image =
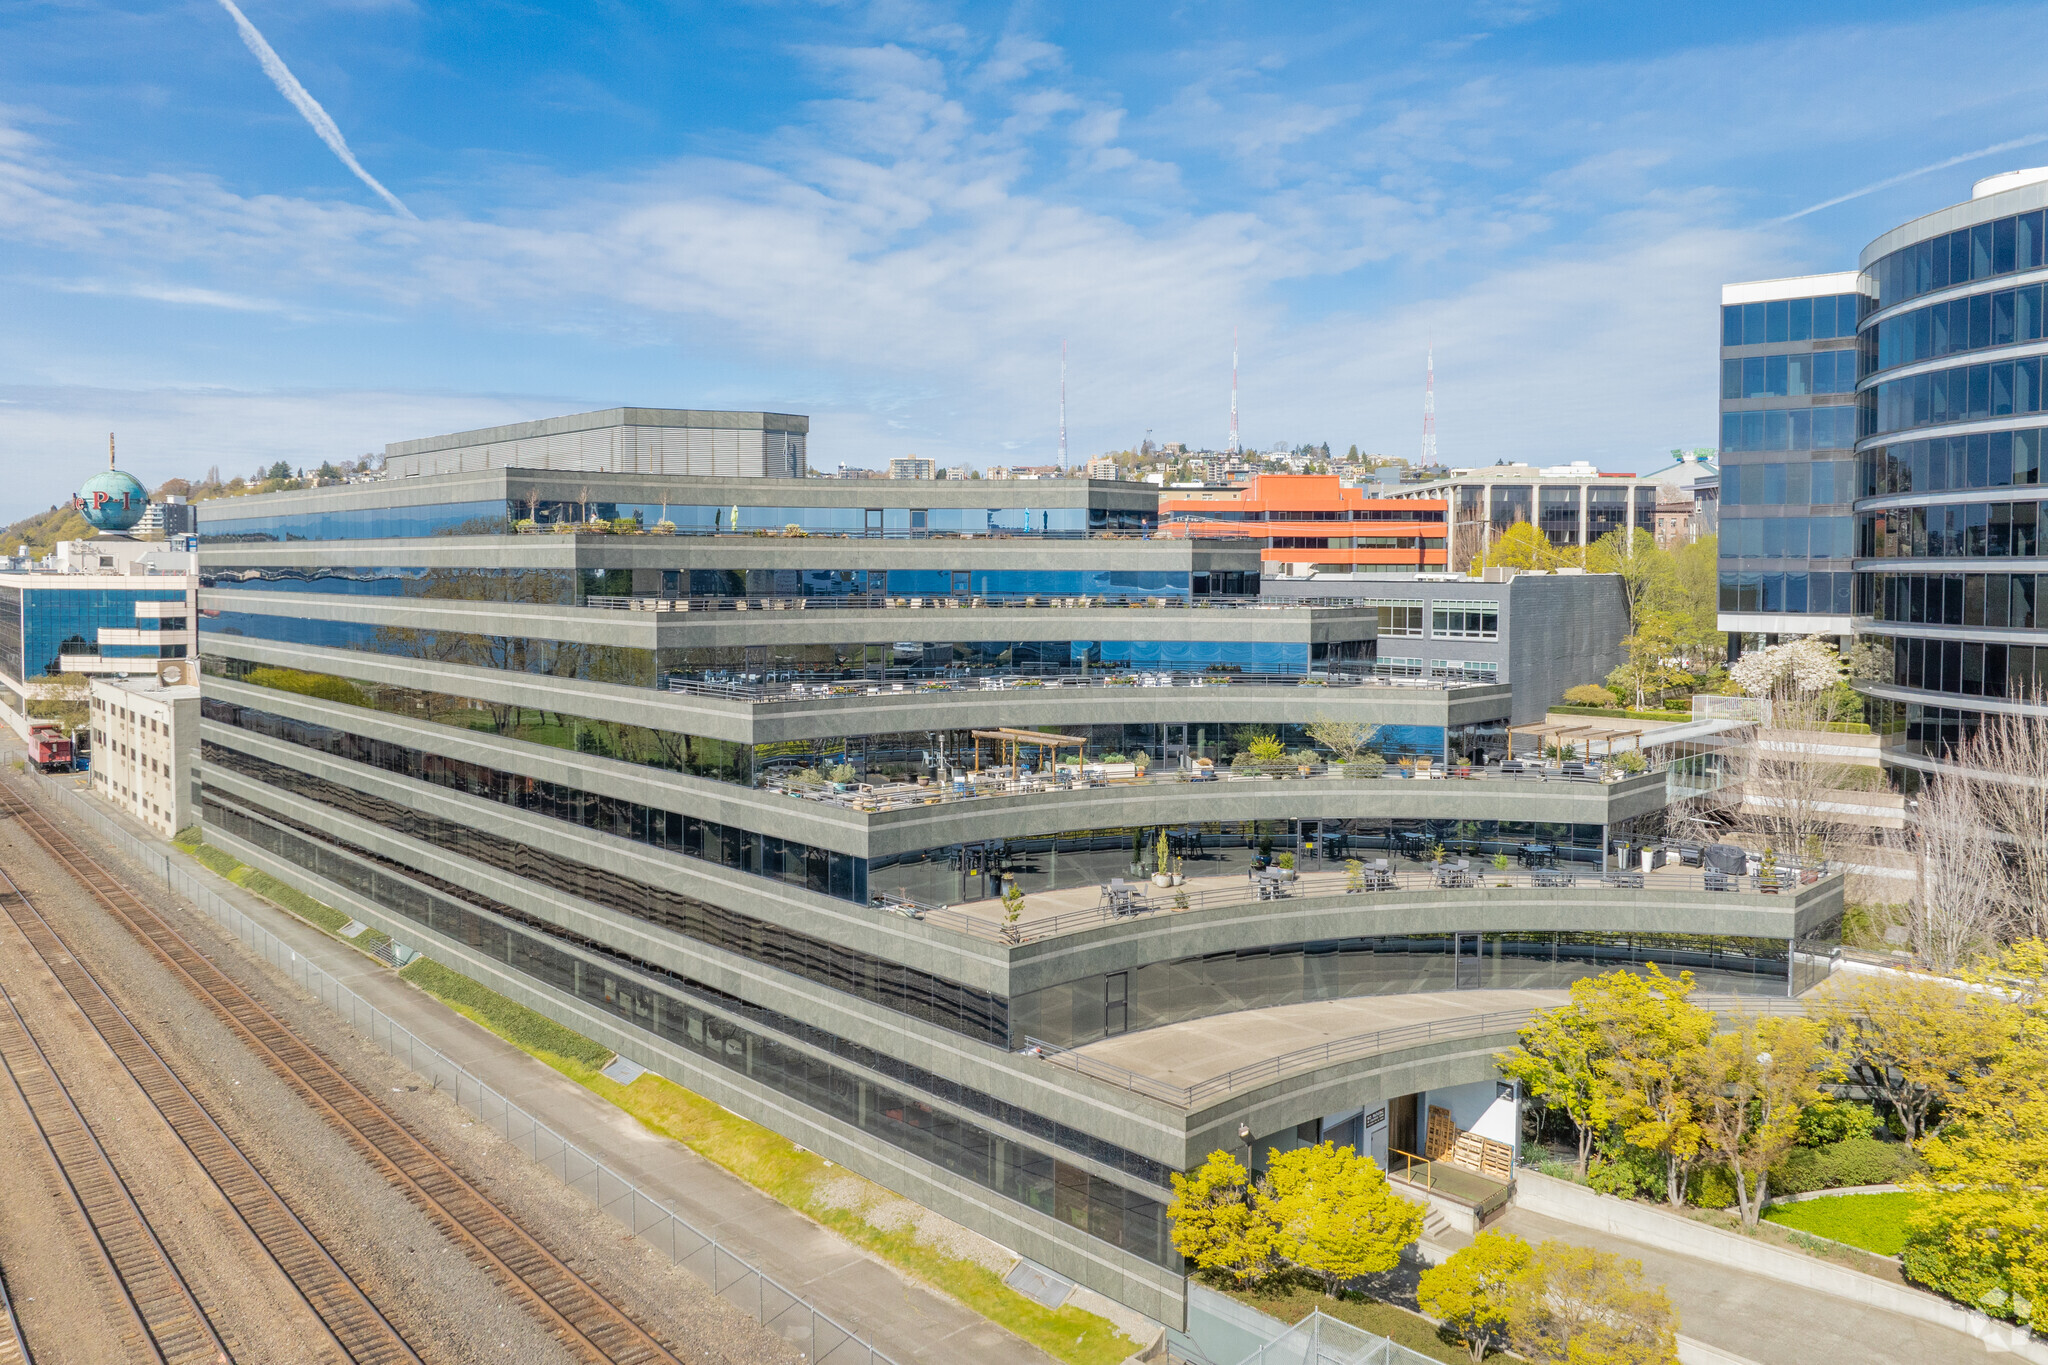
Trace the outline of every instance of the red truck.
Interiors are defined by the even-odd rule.
[[[70,738],[64,737],[56,725],[46,722],[33,722],[30,731],[30,758],[43,773],[68,772],[74,770],[74,745]]]

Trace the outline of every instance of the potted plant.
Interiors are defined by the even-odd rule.
[[[1297,877],[1295,854],[1288,852],[1282,852],[1275,857],[1274,864],[1280,871],[1281,879],[1285,881],[1295,881]]]
[[[1500,852],[1493,855],[1492,864],[1500,878],[1495,885],[1505,888],[1511,884],[1506,875],[1509,864],[1509,856],[1504,852]]]
[[[832,766],[828,771],[828,777],[835,792],[844,793],[855,780],[857,773],[851,764],[842,763]]]
[[[1309,777],[1320,757],[1314,749],[1304,748],[1295,752],[1292,756],[1297,768],[1298,776],[1305,778]]]
[[[1171,857],[1166,831],[1162,828],[1159,833],[1154,850],[1155,871],[1151,879],[1155,885],[1164,888],[1173,885],[1173,877],[1170,869]]]
[[[676,532],[676,524],[671,520],[664,519],[657,522],[650,530],[650,534],[673,536]]]
[[[1348,859],[1345,864],[1347,876],[1345,890],[1347,894],[1355,894],[1364,892],[1364,863],[1357,859]]]
[[[1004,909],[1002,934],[1006,942],[1014,943],[1018,941],[1018,926],[1024,907],[1024,895],[1017,886],[1013,874],[1005,874],[1001,896]]]

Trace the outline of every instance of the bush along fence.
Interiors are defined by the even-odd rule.
[[[34,779],[40,791],[229,932],[344,1019],[356,1032],[415,1071],[567,1186],[585,1195],[602,1211],[783,1340],[802,1351],[813,1365],[897,1365],[896,1361],[553,1130],[320,969],[163,853],[136,839],[69,789],[48,779]]]

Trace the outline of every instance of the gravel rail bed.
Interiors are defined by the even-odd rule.
[[[233,1032],[14,823],[0,818],[0,858],[190,1089],[426,1362],[575,1360],[508,1291],[453,1244],[330,1125],[255,1056]],[[382,1051],[357,1036],[333,1014],[199,914],[190,911],[53,804],[37,803],[38,811],[85,848],[222,970],[365,1091],[374,1094],[437,1154],[535,1234],[558,1258],[628,1311],[682,1360],[749,1365],[800,1361],[801,1355],[589,1205]],[[318,1359],[287,1350],[246,1359]],[[21,1306],[25,1331],[34,1333],[34,1305]],[[34,800],[33,792],[9,775],[12,793]],[[5,1229],[0,1226],[0,1264],[8,1256]]]

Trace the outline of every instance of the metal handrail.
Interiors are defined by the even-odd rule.
[[[755,789],[799,799],[817,801],[870,813],[1022,795],[1070,794],[1108,787],[1203,785],[1211,783],[1297,781],[1395,782],[1437,779],[1519,783],[1562,783],[1604,788],[1627,780],[1630,775],[1617,771],[1605,774],[1569,774],[1553,771],[1504,772],[1481,765],[1455,765],[1449,772],[1435,766],[1412,774],[1391,763],[1378,777],[1352,776],[1341,770],[1347,765],[1261,765],[1255,768],[1174,769],[1111,777],[1087,775],[1092,763],[1073,770],[1072,765],[1052,776],[1035,775],[971,781],[963,788],[937,785],[804,783],[766,778]],[[1474,878],[1493,875],[1488,868],[1467,869]],[[1662,767],[1633,776],[1661,776]]]
[[[1186,597],[1158,594],[969,593],[867,593],[837,595],[787,596],[768,594],[694,595],[648,594],[590,594],[577,604],[596,609],[681,613],[778,611],[1080,609],[1298,610],[1350,605],[1346,602],[1326,600],[1263,599],[1255,595]]]
[[[1274,674],[1111,669],[1027,672],[1010,670],[920,669],[890,667],[875,673],[861,672],[839,677],[783,680],[699,678],[669,674],[662,686],[671,692],[746,700],[822,700],[843,696],[1084,688],[1190,688],[1236,686],[1296,687],[1401,687],[1443,691],[1465,686],[1498,684],[1493,675],[1445,670],[1430,676],[1400,669]]]
[[[1590,893],[1662,891],[1755,895],[1791,891],[1840,873],[1838,868],[1799,875],[1798,885],[1756,877],[1728,877],[1729,885],[1711,885],[1704,874],[1669,874],[1639,885],[1633,874],[1572,867],[1564,869],[1494,870],[1475,871],[1469,884],[1454,887],[1438,881],[1436,873],[1401,870],[1381,872],[1357,892],[1342,885],[1310,885],[1299,881],[1263,887],[1248,877],[1244,884],[1195,890],[1137,885],[1125,906],[1098,905],[1012,924],[947,905],[925,903],[903,894],[876,893],[871,899],[878,907],[986,942],[1021,945],[1118,922],[1222,906],[1340,896],[1364,897],[1422,890],[1569,890]],[[1572,880],[1561,883],[1554,878],[1561,871]],[[1316,877],[1331,878],[1335,873],[1314,873]]]
[[[794,536],[781,527],[731,529],[693,526],[676,526],[661,529],[643,525],[628,531],[613,530],[608,523],[572,522],[548,522],[522,526],[514,523],[508,526],[509,533],[519,535],[546,535],[635,536],[748,540],[758,539],[945,540],[1143,540],[1188,538],[1163,533],[1163,529],[1056,530],[992,529],[969,531],[923,528],[892,528],[802,529]],[[1270,532],[1228,533],[1203,539],[1265,539]]]
[[[1027,1036],[1022,1054],[1051,1062],[1139,1094],[1191,1111],[1197,1104],[1304,1069],[1423,1044],[1521,1030],[1544,1011],[1529,1009],[1494,1012],[1393,1027],[1341,1038],[1284,1053],[1180,1087],[1079,1052]],[[1742,996],[1701,996],[1694,1001],[1718,1014],[1804,1015],[1806,1002],[1798,999]]]

